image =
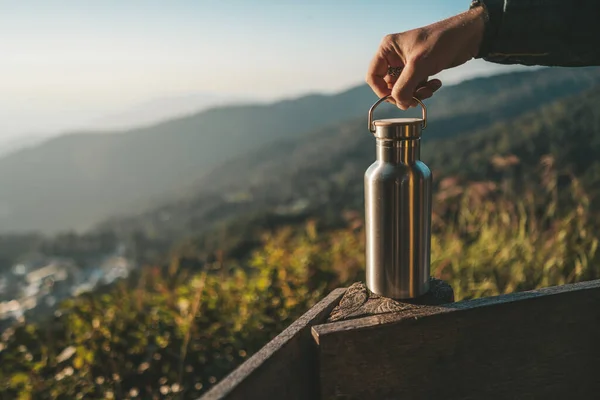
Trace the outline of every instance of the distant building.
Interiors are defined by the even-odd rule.
[[[12,301],[4,302],[0,303],[0,319],[15,318],[19,315],[22,314],[21,305],[18,300],[10,300]]]
[[[68,275],[67,268],[60,264],[55,262],[53,262],[43,267],[30,272],[25,275],[25,280],[30,283],[40,282],[47,278],[52,278],[53,281],[61,281],[67,279]]]
[[[12,270],[14,275],[24,275],[27,271],[27,267],[26,265],[21,263],[22,264],[17,264],[13,266]]]
[[[66,298],[94,290],[98,285],[109,284],[121,278],[126,278],[134,267],[133,262],[123,256],[126,249],[122,247],[113,255],[103,257],[86,265],[79,267],[70,259],[40,257],[39,256],[13,266],[10,272],[0,275],[0,320],[11,320],[19,321],[26,317],[35,318],[48,314],[61,301]]]
[[[126,278],[129,274],[134,265],[129,260],[124,257],[116,256],[113,256],[106,258],[100,267],[104,274],[103,280],[105,284],[111,283],[120,278]]]

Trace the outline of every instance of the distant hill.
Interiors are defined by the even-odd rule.
[[[225,96],[213,93],[190,93],[154,99],[137,105],[117,113],[106,115],[99,119],[95,120],[86,125],[98,129],[110,129],[114,130],[131,129],[160,123],[166,120],[198,113],[209,108],[220,107],[234,104],[251,103],[250,99],[240,96]]]
[[[45,141],[47,137],[40,135],[29,135],[25,134],[25,135],[12,136],[12,135],[0,137],[0,157],[5,156],[9,154],[23,149],[24,148],[33,146]]]
[[[523,73],[474,80],[442,91],[437,98],[428,102],[431,117],[429,126],[424,133],[422,157],[434,170],[436,181],[446,175],[460,175],[467,179],[493,179],[497,173],[489,164],[493,156],[515,154],[521,159],[521,172],[534,171],[542,155],[553,154],[561,167],[570,166],[591,185],[600,182],[600,139],[600,96],[594,94],[593,85],[597,78],[597,70],[544,70],[533,74]],[[339,215],[340,208],[363,209],[363,173],[375,158],[375,141],[366,129],[365,116],[320,128],[309,135],[272,144],[213,170],[196,184],[196,192],[183,199],[134,216],[111,219],[101,226],[123,233],[146,232],[167,242],[209,231],[227,221],[240,221],[237,232],[226,234],[252,237],[244,230],[249,217],[263,213],[278,214],[291,218],[295,215],[318,216]],[[402,112],[388,108],[379,114],[381,118]],[[577,77],[589,80],[590,85],[578,86]],[[486,93],[485,87],[493,89]]]
[[[267,105],[237,106],[218,108],[144,128],[115,133],[74,133],[51,140],[36,147],[15,153],[0,160],[0,226],[4,231],[43,230],[47,232],[71,228],[85,228],[115,213],[125,214],[146,208],[162,198],[166,205],[148,213],[137,213],[145,225],[154,220],[171,221],[164,228],[179,226],[180,231],[205,226],[225,215],[232,217],[241,210],[252,209],[251,204],[291,204],[302,196],[297,192],[299,183],[285,180],[284,176],[292,177],[294,171],[315,171],[315,178],[306,189],[325,199],[326,182],[321,184],[318,175],[337,158],[342,164],[338,172],[340,182],[352,175],[344,170],[354,155],[363,154],[365,161],[372,158],[374,144],[365,127],[365,113],[376,98],[368,87],[361,86],[336,95],[314,95]],[[477,79],[444,89],[429,102],[431,123],[426,132],[427,141],[471,133],[497,122],[515,118],[561,98],[582,92],[600,82],[600,69],[549,69],[532,72],[522,72]],[[381,117],[392,112],[390,106],[379,111]],[[125,226],[134,220],[124,218],[119,224]],[[172,201],[185,195],[189,195],[183,201]]]
[[[49,232],[73,228],[84,229],[117,212],[136,210],[154,198],[176,196],[178,190],[193,182],[210,169],[229,160],[257,149],[268,143],[309,132],[324,124],[341,121],[361,113],[375,97],[365,86],[336,95],[312,95],[267,105],[234,106],[215,108],[148,127],[121,132],[73,133],[49,140],[37,146],[14,153],[0,160],[0,230],[5,231],[39,230]]]

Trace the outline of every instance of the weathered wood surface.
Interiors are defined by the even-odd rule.
[[[454,294],[450,285],[440,279],[430,278],[430,289],[428,293],[418,298],[408,301],[398,301],[380,296],[371,292],[363,282],[357,282],[350,286],[327,320],[327,322],[333,322],[346,320],[373,315],[388,313],[405,311],[415,307],[415,305],[436,305],[450,303],[454,301]]]
[[[311,337],[311,326],[325,321],[330,312],[338,303],[346,289],[336,289],[280,334],[203,396],[199,400],[251,400],[255,399],[268,400],[302,400],[318,398],[318,371],[316,355],[316,346]]]
[[[337,399],[385,400],[390,399],[583,399],[600,398],[600,280],[527,292],[436,306],[414,306],[403,311],[314,326],[313,335],[319,345],[322,400]]]

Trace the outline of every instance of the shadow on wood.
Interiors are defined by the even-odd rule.
[[[310,330],[312,325],[324,322],[332,310],[338,303],[346,289],[336,289],[324,299],[293,323],[285,330],[203,396],[200,400],[225,400],[279,399],[292,400],[317,399],[319,395],[317,362],[316,357],[316,345],[312,339]]]

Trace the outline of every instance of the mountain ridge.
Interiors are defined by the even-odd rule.
[[[41,230],[49,233],[69,229],[87,229],[113,215],[127,215],[191,192],[218,192],[224,181],[235,180],[225,174],[225,178],[217,178],[210,171],[218,170],[231,171],[230,176],[247,169],[239,160],[266,146],[281,146],[280,153],[270,152],[273,157],[285,157],[290,150],[288,139],[301,141],[314,134],[315,130],[335,129],[335,125],[350,121],[362,130],[364,117],[376,97],[365,84],[334,95],[315,94],[268,104],[213,108],[194,115],[171,120],[149,127],[106,134],[72,133],[0,159],[0,226],[5,231]],[[433,138],[466,132],[499,119],[512,117],[557,99],[580,92],[600,81],[600,70],[592,68],[575,69],[553,69],[519,72],[471,80],[443,89],[429,103],[430,125],[426,134]],[[380,117],[401,111],[385,106],[376,112]],[[453,121],[451,130],[448,121]]]
[[[366,169],[375,159],[375,141],[366,129],[366,117],[359,117],[336,126],[320,128],[305,139],[276,143],[247,155],[229,164],[226,169],[219,168],[206,175],[195,187],[209,186],[210,190],[201,190],[191,194],[185,199],[174,201],[135,216],[123,216],[111,219],[101,226],[105,228],[110,227],[124,233],[149,229],[166,241],[192,233],[207,232],[224,221],[234,221],[250,214],[278,210],[288,215],[300,212],[306,215],[334,213],[341,205],[360,210],[362,206],[362,177]],[[525,113],[510,114],[516,110],[509,97],[495,112],[504,118],[489,124],[486,117],[479,122],[473,120],[476,116],[453,115],[449,112],[424,131],[422,152],[424,161],[435,170],[436,182],[440,171],[446,174],[464,174],[467,178],[485,180],[490,169],[489,160],[494,154],[494,146],[485,146],[486,141],[497,142],[499,151],[506,153],[510,143],[524,143],[521,139],[510,140],[515,127],[526,126],[527,122],[538,117],[553,120],[550,110],[557,110],[572,102],[576,103],[590,94],[589,89],[581,93],[556,99]],[[535,168],[541,154],[531,151],[532,161],[522,162],[529,168]],[[473,129],[463,131],[450,125],[463,121]],[[569,123],[569,115],[562,112],[560,124]],[[394,109],[381,113],[381,118],[400,112]],[[298,211],[293,210],[309,199],[308,208]],[[283,145],[289,150],[285,154],[278,150]],[[471,164],[465,165],[466,159],[473,160]],[[243,169],[245,173],[235,174]]]

